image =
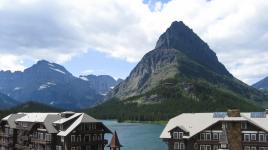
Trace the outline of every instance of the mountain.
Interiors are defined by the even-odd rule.
[[[18,103],[19,105],[19,103],[10,97],[4,94],[0,93],[0,109],[8,109],[8,108],[16,106]]]
[[[90,87],[100,94],[105,96],[108,92],[121,82],[124,80],[120,79],[116,80],[114,78],[108,75],[81,75],[79,78],[85,81],[87,81]]]
[[[112,100],[88,111],[96,114],[99,117],[109,117],[113,114],[117,117],[127,119],[148,118],[146,119],[158,118],[167,119],[182,112],[217,111],[224,111],[231,107],[236,107],[246,111],[253,110],[257,110],[261,108],[259,104],[267,104],[267,95],[247,85],[234,77],[219,61],[216,55],[203,40],[182,22],[175,21],[171,25],[160,37],[156,45],[155,49],[146,54],[132,71],[128,77],[111,91],[107,96]],[[112,107],[117,112],[109,112],[109,107]]]
[[[220,86],[233,92],[244,96],[249,99],[261,100],[265,97],[261,93],[233,77],[224,66],[224,65],[219,62],[216,55],[202,39],[201,39],[188,27],[182,22],[175,21],[171,25],[160,37],[156,44],[156,48],[145,55],[142,59],[132,71],[125,81],[118,86],[111,92],[110,97],[115,97],[120,99],[124,99],[146,93],[159,85],[160,82],[170,78],[176,78],[181,80],[185,87],[183,88],[187,88],[187,82],[190,80],[203,80],[213,85]]]
[[[252,85],[254,87],[258,89],[263,89],[268,90],[268,77],[265,77],[265,78]]]
[[[1,92],[20,102],[33,101],[46,104],[49,104],[56,107],[70,109],[75,109],[92,106],[98,103],[103,99],[103,96],[99,94],[93,89],[89,86],[87,82],[79,78],[75,77],[62,66],[55,63],[51,63],[45,60],[41,60],[29,68],[26,69],[22,72],[18,71],[13,73],[9,71],[0,71],[0,92]]]

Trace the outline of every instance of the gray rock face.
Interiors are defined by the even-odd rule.
[[[148,92],[156,87],[160,86],[161,81],[174,78],[181,80],[183,82],[194,80],[198,81],[199,80],[205,81],[220,88],[228,90],[241,95],[249,99],[257,100],[265,98],[263,94],[253,88],[250,87],[232,76],[224,66],[218,60],[216,55],[205,42],[200,39],[192,30],[181,22],[173,22],[166,32],[162,34],[157,42],[155,49],[147,53],[132,71],[128,77],[122,83],[117,86],[108,94],[108,98],[116,97],[122,100],[135,96],[140,96]],[[146,102],[146,97],[142,99]],[[151,93],[147,93],[147,97]]]
[[[82,74],[79,78],[83,80],[88,82],[89,86],[93,89],[98,93],[105,96],[109,91],[113,89],[116,85],[123,81],[122,79],[115,80],[114,78],[108,75],[100,75],[98,76],[94,75],[90,75],[82,76]]]
[[[1,109],[6,109],[16,106],[18,103],[19,105],[19,103],[10,97],[4,94],[0,93],[0,109],[3,110]]]
[[[181,21],[180,22],[174,21],[171,25],[166,31],[166,32],[162,34],[157,42],[156,47],[156,48],[167,49],[171,49],[173,48],[179,50],[185,54],[192,59],[205,66],[209,68],[213,71],[219,74],[227,76],[232,77],[232,76],[223,65],[219,62],[215,52],[213,52],[205,42],[188,27]]]
[[[99,94],[93,89],[89,87],[87,82],[76,77],[75,77],[63,67],[57,64],[42,60],[37,62],[38,63],[31,67],[26,69],[22,72],[17,71],[13,73],[9,71],[0,71],[0,92],[1,92],[20,102],[31,101],[35,101],[51,105],[62,108],[67,108],[72,109],[84,107],[89,107],[94,105],[98,103],[98,101],[103,99],[103,96]]]
[[[263,89],[267,90],[268,88],[268,77],[265,77],[265,78],[252,85],[254,87],[258,89]]]

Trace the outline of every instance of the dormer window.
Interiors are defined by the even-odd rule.
[[[173,137],[174,139],[178,139],[179,137],[179,133],[177,132],[173,132]]]
[[[183,137],[183,132],[173,132],[173,138],[176,139],[182,139]]]
[[[179,132],[179,139],[183,139],[183,132]]]
[[[242,122],[241,125],[241,129],[247,129],[247,122]]]

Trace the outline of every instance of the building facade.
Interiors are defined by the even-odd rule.
[[[103,123],[98,121],[85,113],[64,112],[62,113],[22,113],[12,114],[2,119],[0,125],[1,126],[0,133],[0,150],[104,150],[105,145],[109,142],[103,137],[107,133],[112,133]]]
[[[241,113],[236,109],[234,110],[228,110],[228,112],[202,113],[190,113],[182,114],[169,120],[169,121],[162,133],[160,137],[168,146],[168,150],[268,150],[268,120],[266,112],[261,112]]]

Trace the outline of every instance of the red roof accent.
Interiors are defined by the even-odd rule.
[[[117,148],[122,147],[122,146],[119,141],[117,134],[117,132],[115,131],[111,140],[110,145],[109,143],[108,147],[113,148]]]

